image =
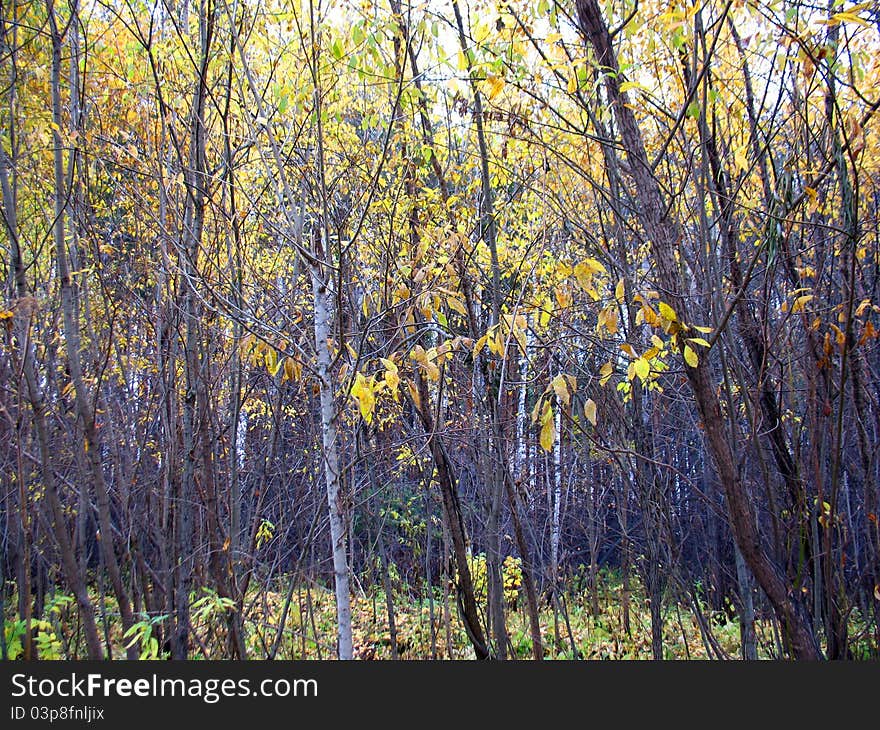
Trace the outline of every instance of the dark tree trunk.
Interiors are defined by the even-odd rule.
[[[625,93],[620,91],[622,80],[610,33],[596,0],[575,0],[581,33],[594,51],[598,65],[609,70],[605,77],[605,83],[640,205],[638,215],[647,239],[651,241],[661,296],[675,311],[680,323],[692,324],[690,304],[684,295],[675,254],[682,240],[678,223],[672,215],[650,166],[641,133]],[[807,615],[799,599],[791,594],[782,573],[765,552],[746,490],[738,472],[735,459],[726,435],[723,417],[710,372],[708,357],[703,356],[695,368],[685,364],[685,372],[696,401],[707,440],[725,495],[733,533],[744,558],[767,595],[790,640],[792,652],[798,659],[820,659],[822,655]],[[678,345],[682,351],[685,343],[680,339]]]

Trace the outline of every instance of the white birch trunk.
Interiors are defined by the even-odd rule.
[[[553,474],[552,478],[553,498],[553,505],[551,529],[551,557],[552,575],[555,588],[558,577],[558,567],[560,536],[560,517],[562,472],[561,467],[561,418],[560,409],[557,408],[555,415],[556,421],[556,430],[559,435],[553,451]]]
[[[329,340],[332,330],[332,302],[327,285],[318,266],[312,265],[312,279],[314,302],[314,326],[320,394],[321,427],[323,442],[323,455],[329,513],[337,613],[338,654],[340,661],[353,659],[350,598],[344,511],[341,500],[335,401],[331,373],[331,357]]]

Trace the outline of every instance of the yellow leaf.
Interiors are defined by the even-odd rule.
[[[864,1],[853,6],[847,9],[846,12],[851,13],[856,13],[866,9],[871,8],[875,6],[875,0],[864,0]]]
[[[578,87],[578,83],[577,78],[575,73],[569,76],[567,87],[567,93],[572,94],[576,92]]]
[[[270,349],[266,354],[266,361],[267,369],[272,377],[275,377],[283,364],[283,361],[278,358],[274,349]]]
[[[446,340],[437,347],[431,349],[428,353],[430,359],[438,364],[441,364],[447,360],[451,359],[454,348],[453,340]]]
[[[803,311],[805,305],[814,298],[813,295],[803,295],[796,298],[793,303],[791,309],[791,313],[794,314]]]
[[[702,338],[688,338],[688,341],[701,346],[706,347],[710,347],[710,343]]]
[[[500,357],[504,357],[505,353],[505,340],[500,328],[496,326],[492,331],[492,336],[490,336],[487,342],[490,351]]]
[[[694,350],[688,345],[685,345],[683,352],[684,358],[687,364],[692,368],[696,368],[698,364],[698,357]]]
[[[541,429],[539,439],[541,447],[548,452],[552,451],[556,438],[556,432],[552,409],[549,401],[544,401],[544,409],[541,416]]]
[[[531,423],[534,424],[536,423],[540,415],[540,412],[543,401],[540,398],[535,404],[531,413]]]
[[[818,194],[816,190],[810,187],[805,187],[804,191],[808,199],[807,214],[808,216],[813,214],[818,209]]]
[[[505,81],[497,76],[489,75],[485,83],[487,90],[487,95],[490,100],[494,99],[503,89],[505,85]]]
[[[851,12],[841,12],[833,15],[832,18],[840,22],[852,22],[865,27],[870,27],[870,23],[866,20]]]
[[[610,334],[615,334],[618,329],[618,314],[616,305],[609,305],[600,312],[598,318],[598,322],[599,326],[604,326]]]
[[[287,357],[284,362],[284,373],[283,380],[299,380],[303,365],[293,358]]]
[[[587,399],[584,406],[584,410],[585,416],[590,423],[595,427],[597,423],[596,404],[592,399]]]
[[[467,310],[463,302],[458,299],[454,297],[447,297],[447,305],[453,310],[466,317],[467,315]]]
[[[626,81],[619,86],[620,93],[623,93],[632,89],[642,89],[643,87],[638,82],[634,81]]]
[[[539,417],[542,426],[548,422],[553,420],[553,412],[551,402],[547,399],[541,399],[541,409]]]
[[[615,289],[615,298],[617,302],[622,304],[624,300],[624,280],[621,278],[618,282]]]
[[[555,392],[558,400],[568,406],[570,402],[570,395],[569,395],[567,382],[564,376],[560,374],[555,377],[551,382],[551,386]]]
[[[389,389],[391,390],[394,398],[398,401],[398,395],[397,391],[400,381],[399,375],[396,369],[394,370],[386,370],[384,374],[384,381]]]
[[[672,321],[676,321],[677,316],[674,310],[666,303],[661,301],[662,302],[658,302],[658,308],[660,313],[663,318]]]
[[[428,358],[424,349],[421,345],[415,345],[410,353],[410,357],[417,362],[422,363]]]
[[[554,293],[557,303],[562,310],[568,308],[571,303],[571,295],[560,287],[556,287],[554,290]]]
[[[504,315],[504,323],[506,327],[513,335],[523,353],[525,353],[527,346],[527,342],[524,330],[527,325],[527,321],[524,316],[520,315],[515,317],[512,315]]]
[[[474,357],[476,357],[480,352],[486,344],[488,340],[488,335],[484,335],[478,339],[474,347]]]
[[[351,387],[350,395],[357,400],[362,418],[368,423],[372,421],[372,416],[376,401],[373,386],[372,377],[368,380],[359,371],[356,375],[355,384]]]
[[[407,381],[407,384],[410,396],[417,410],[421,411],[421,403],[419,394],[417,389],[412,381]]]
[[[643,302],[643,306],[638,310],[636,322],[638,325],[640,317],[647,325],[656,326],[661,323],[661,319],[649,304]]]
[[[586,290],[591,287],[591,283],[593,271],[586,262],[580,262],[574,268],[574,274],[580,286]]]
[[[647,380],[650,372],[650,363],[644,358],[639,358],[634,362],[635,374],[644,382]]]
[[[745,171],[749,169],[748,151],[746,144],[743,144],[734,151],[734,161],[737,171]]]

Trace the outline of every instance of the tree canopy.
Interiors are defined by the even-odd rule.
[[[0,450],[4,655],[29,657],[256,658],[281,656],[534,658],[591,655],[591,646],[633,638],[632,611],[650,616],[644,655],[669,657],[671,612],[692,622],[694,644],[708,657],[877,658],[880,647],[880,388],[880,226],[880,14],[874,2],[783,0],[571,0],[386,0],[11,0],[0,9],[0,184],[2,191]],[[735,625],[735,646],[724,646],[718,622]],[[571,628],[576,613],[591,623],[584,637]],[[430,638],[415,646],[413,618]]]

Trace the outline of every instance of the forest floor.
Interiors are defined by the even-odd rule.
[[[637,584],[630,597],[629,633],[625,630],[623,589],[620,582],[606,576],[599,588],[599,614],[593,615],[591,595],[585,591],[569,591],[553,610],[552,601],[542,600],[540,615],[545,659],[648,659],[652,658],[651,621],[648,601]],[[262,659],[273,653],[276,659],[333,659],[336,623],[333,591],[317,584],[301,585],[291,591],[281,638],[276,638],[289,591],[281,580],[278,590],[261,588],[248,594],[242,616],[249,658]],[[432,598],[415,595],[405,587],[393,591],[393,609],[398,658],[403,659],[471,659],[474,655],[456,611],[454,593],[436,590]],[[701,608],[712,639],[705,634],[691,608],[682,603],[667,601],[663,611],[663,658],[679,660],[716,658],[718,649],[734,660],[741,656],[739,620],[725,612]],[[73,659],[85,656],[72,597],[57,592],[47,600],[40,620],[31,620],[36,649],[42,659]],[[387,600],[380,587],[356,591],[352,598],[353,632],[356,658],[366,660],[387,660],[393,657]],[[226,617],[232,603],[205,589],[192,602],[193,659],[227,659]],[[124,636],[111,597],[94,596],[105,640],[111,645],[114,658],[124,658],[126,645],[135,641],[143,659],[166,659],[157,629],[164,616],[145,617]],[[522,660],[533,657],[524,595],[508,604],[507,623],[510,655]],[[24,623],[14,611],[17,602],[13,594],[6,602],[5,639],[7,657],[14,659],[21,655]],[[775,638],[771,622],[759,621],[757,627],[759,658],[773,657]]]

